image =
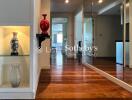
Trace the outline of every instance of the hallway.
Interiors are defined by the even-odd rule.
[[[63,63],[58,65],[54,63],[52,66],[52,70],[51,71],[47,70],[42,70],[40,77],[40,79],[37,93],[36,98],[38,100],[79,100],[132,100],[132,94],[125,90],[124,89],[108,80],[97,73],[89,68],[86,67],[82,65],[79,65],[76,60],[70,59],[65,59]]]

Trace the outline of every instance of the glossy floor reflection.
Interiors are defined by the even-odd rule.
[[[71,59],[67,59],[63,57],[63,63],[61,66],[59,61],[59,66],[58,64],[55,63],[58,63],[57,61],[52,61],[52,70],[42,70],[38,87],[37,95],[36,96],[36,100],[132,100],[132,94],[127,91],[119,86],[113,83],[89,68],[79,64],[78,63],[76,60]],[[53,60],[53,59],[55,60],[55,58],[51,59]],[[53,57],[58,57],[56,56],[55,56]]]
[[[126,67],[125,68],[121,65],[120,64],[116,64],[115,59],[100,58],[94,58],[93,57],[92,62],[91,64],[104,71],[117,78],[131,85],[132,85],[132,68]]]

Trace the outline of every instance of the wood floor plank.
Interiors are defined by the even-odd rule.
[[[64,61],[62,66],[58,66],[54,65],[52,66],[52,70],[42,70],[38,87],[36,98],[36,100],[132,100],[132,94],[119,86],[108,80],[94,71],[84,66],[77,63],[78,62],[71,59],[68,60]]]

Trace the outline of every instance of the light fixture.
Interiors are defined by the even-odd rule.
[[[97,2],[101,4],[103,1],[104,0],[100,0]]]
[[[69,2],[69,0],[65,0],[65,3],[68,4]]]
[[[131,5],[128,3],[127,2],[126,7],[129,7]]]

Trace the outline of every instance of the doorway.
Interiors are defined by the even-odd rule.
[[[52,49],[52,64],[58,66],[62,66],[63,64],[63,56],[64,56],[66,52],[65,51],[65,47],[67,40],[66,42],[67,38],[67,34],[66,36],[67,32],[66,30],[67,24],[67,18],[52,18],[52,45],[51,43]]]
[[[52,26],[52,48],[56,48],[62,50],[63,42],[63,24],[57,24],[53,23]]]

